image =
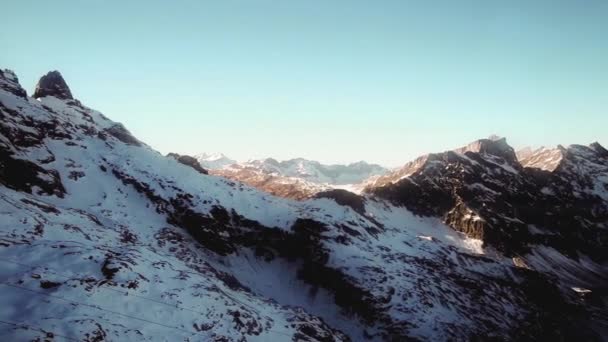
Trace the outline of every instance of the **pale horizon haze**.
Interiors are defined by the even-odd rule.
[[[512,147],[600,143],[608,146],[608,1],[344,1],[158,1],[4,1],[0,33],[0,67],[14,70],[30,96],[39,77],[51,70],[60,70],[76,98],[114,120],[123,123],[134,135],[162,153],[198,154],[204,152],[219,152],[238,160],[267,157],[282,159],[301,157],[327,163],[348,163],[363,160],[391,167],[400,165],[424,153],[445,151],[494,134],[505,137]]]

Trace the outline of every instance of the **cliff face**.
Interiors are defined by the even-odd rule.
[[[385,177],[375,184],[367,188],[367,192],[392,201],[422,215],[439,216],[450,226],[472,237],[483,239],[484,243],[510,255],[525,253],[536,243],[546,244],[574,257],[578,251],[602,262],[606,261],[603,251],[607,241],[608,204],[608,160],[602,152],[604,147],[597,145],[586,146],[574,145],[552,151],[545,149],[526,155],[522,165],[504,139],[496,140],[483,139],[457,150],[427,156],[422,162],[416,161]]]

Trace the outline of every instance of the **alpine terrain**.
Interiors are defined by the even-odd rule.
[[[211,174],[217,175],[241,182],[277,196],[301,200],[310,198],[321,192],[333,189],[345,189],[357,193],[361,192],[364,186],[364,181],[384,174],[389,171],[380,165],[367,163],[362,161],[345,165],[336,164],[332,165],[326,165],[315,161],[299,158],[282,161],[278,161],[272,158],[252,160],[243,163],[239,163],[220,154],[207,155],[202,154],[195,157],[203,167],[207,168]]]
[[[12,71],[2,70],[0,74],[0,334],[2,341],[447,341],[477,340],[600,341],[608,337],[608,151],[597,143],[532,151],[520,160],[505,139],[482,139],[460,149],[423,156],[392,172],[366,163],[334,168],[300,160],[281,162],[268,159],[235,166],[225,163],[207,164],[194,157],[160,154],[131,134],[127,128],[76,100],[60,73],[53,71],[42,77],[30,98]],[[359,183],[372,175],[361,195],[331,186],[300,201],[273,195],[222,175],[250,168],[282,178],[297,177],[313,184],[345,185]]]

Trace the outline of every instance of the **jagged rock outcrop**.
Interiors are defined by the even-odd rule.
[[[53,170],[47,170],[28,160],[19,159],[13,154],[5,150],[0,145],[0,184],[12,189],[29,193],[35,192],[41,194],[55,195],[62,198],[66,192],[57,171]]]
[[[22,88],[16,75],[12,70],[4,69],[0,69],[0,77],[5,81],[0,83],[0,88],[20,97],[26,98],[28,93]]]
[[[482,139],[457,150],[425,156],[380,179],[366,189],[367,192],[407,207],[422,215],[442,217],[447,224],[510,255],[525,253],[532,243],[540,241],[573,256],[579,251],[583,251],[588,255],[599,258],[608,239],[608,160],[604,153],[605,149],[597,143],[588,146],[574,145],[552,149],[543,148],[523,154],[522,162],[518,161],[514,151],[503,139]]]
[[[493,138],[481,139],[475,141],[464,147],[455,150],[455,152],[465,154],[466,152],[470,152],[482,154],[486,156],[494,156],[500,158],[510,165],[517,165],[517,157],[513,148],[507,144],[505,137],[494,137]]]
[[[188,166],[194,169],[199,173],[207,175],[208,171],[202,167],[198,161],[198,160],[193,157],[186,155],[180,155],[176,153],[169,153],[167,156],[175,159],[180,163]]]
[[[589,147],[592,149],[601,157],[606,158],[608,158],[608,150],[599,144],[599,142],[594,142],[589,145]]]
[[[322,191],[314,195],[314,198],[328,198],[333,200],[337,203],[343,206],[347,206],[351,208],[355,211],[361,214],[365,214],[365,198],[357,194],[341,189],[334,189],[330,190]]]
[[[60,99],[73,99],[72,94],[67,84],[63,78],[59,71],[51,71],[44,76],[39,79],[32,97],[39,98],[47,96],[53,96]]]
[[[106,129],[103,131],[119,140],[128,145],[141,146],[141,142],[136,138],[120,123],[117,123]]]

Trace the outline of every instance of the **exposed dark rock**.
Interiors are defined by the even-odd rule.
[[[296,342],[313,341],[325,342],[346,341],[350,341],[347,335],[337,330],[333,329],[319,329],[318,322],[315,321],[319,319],[317,319],[311,322],[309,318],[308,322],[302,319],[295,327],[298,331],[292,336],[292,341]]]
[[[220,255],[227,255],[235,250],[235,246],[222,235],[231,229],[229,222],[205,215],[197,212],[191,209],[190,194],[182,194],[168,200],[166,200],[154,192],[154,190],[147,184],[137,180],[125,173],[114,168],[112,171],[113,175],[126,185],[130,185],[156,205],[156,212],[167,214],[167,222],[182,228],[186,230],[189,234],[203,246]],[[219,215],[226,210],[217,206],[212,209],[212,215]]]
[[[528,164],[541,167],[521,167],[512,148],[503,140],[482,139],[457,150],[429,155],[412,162],[390,175],[382,177],[364,191],[404,206],[420,215],[442,217],[448,225],[474,238],[482,239],[486,245],[492,246],[509,255],[522,254],[529,250],[530,244],[539,243],[549,245],[574,258],[580,250],[597,260],[605,260],[602,246],[608,241],[607,230],[603,227],[608,220],[608,207],[603,199],[596,194],[596,188],[602,185],[593,181],[608,171],[608,159],[604,148],[597,143],[590,146],[572,145],[568,148],[560,147],[554,151],[543,149],[525,156]],[[530,224],[550,233],[546,235],[534,235],[529,232]],[[544,162],[550,160],[550,165]]]
[[[363,215],[365,212],[365,198],[361,196],[345,190],[339,189],[335,189],[318,193],[313,197],[318,198],[329,198],[333,200],[340,205],[344,206],[348,206],[357,212]]]
[[[49,289],[53,288],[58,287],[62,284],[61,283],[50,281],[41,281],[40,283],[40,287],[44,289]]]
[[[101,271],[107,280],[112,280],[117,272],[120,270],[120,267],[117,265],[113,268],[114,262],[113,257],[109,256],[107,256],[102,265]]]
[[[293,225],[290,232],[276,228],[262,227],[254,228],[248,232],[242,232],[234,239],[240,244],[254,248],[257,256],[270,260],[279,257],[292,261],[297,261],[303,263],[298,270],[298,277],[315,288],[323,288],[333,293],[337,305],[368,323],[380,322],[387,323],[391,321],[380,302],[375,302],[368,291],[360,287],[341,271],[327,266],[329,258],[329,251],[324,247],[322,234],[332,228],[314,220],[299,218]],[[403,339],[407,337],[402,334],[395,334]]]
[[[25,148],[33,146],[39,146],[44,144],[44,139],[47,138],[58,140],[72,140],[72,135],[68,132],[72,127],[68,124],[61,125],[57,118],[53,118],[37,121],[17,110],[11,109],[0,101],[0,134],[6,136],[13,146],[20,148]],[[30,127],[28,129],[20,129],[24,126]],[[52,153],[49,158],[53,158]]]
[[[53,96],[57,98],[66,100],[68,99],[72,100],[73,98],[72,94],[67,84],[60,73],[57,71],[51,71],[44,76],[39,80],[33,95],[34,98],[41,98],[47,96]]]
[[[592,148],[598,155],[599,156],[603,158],[608,158],[608,150],[601,145],[597,142],[593,142],[595,143],[590,144],[590,148]]]
[[[118,179],[125,185],[130,185],[134,187],[136,191],[147,197],[150,201],[156,205],[156,211],[160,213],[165,211],[168,204],[166,200],[159,196],[152,190],[148,184],[139,181],[125,173],[118,170],[117,168],[112,169],[112,174]]]
[[[201,174],[208,174],[208,171],[202,167],[198,161],[193,157],[186,155],[180,155],[176,153],[169,153],[167,156],[175,159],[180,163],[191,167]]]
[[[65,189],[62,183],[58,172],[54,170],[47,170],[27,160],[17,159],[10,153],[0,148],[0,184],[16,190],[31,193],[35,186],[39,188],[39,193],[43,193],[49,195],[55,195],[59,197],[63,197],[65,193]]]
[[[183,228],[197,241],[203,246],[220,255],[227,255],[235,251],[235,246],[226,238],[221,235],[222,232],[226,231],[229,227],[208,216],[196,212],[184,206],[173,203],[175,210],[169,214],[168,222],[175,225]]]
[[[228,287],[234,290],[238,290],[247,292],[251,292],[251,290],[240,283],[237,278],[232,275],[228,273],[215,270],[214,269],[214,274]]]
[[[70,171],[70,175],[69,173],[68,178],[72,179],[73,180],[77,180],[85,176],[85,173],[81,171]]]
[[[228,211],[224,208],[220,206],[216,205],[215,205],[211,207],[210,213],[214,219],[221,223],[226,225],[230,224],[231,218],[231,217]]]
[[[248,335],[259,335],[263,330],[263,328],[252,315],[246,312],[237,310],[228,310],[228,314],[233,318],[232,320],[235,325],[235,328],[242,333]]]
[[[107,133],[113,136],[124,143],[128,145],[141,146],[141,142],[137,139],[121,124],[117,123],[111,127],[104,130]]]
[[[4,70],[0,69],[0,79],[2,79],[2,82],[0,82],[0,88],[20,97],[27,98],[27,93],[21,86],[17,77],[13,71],[6,69]]]
[[[127,229],[123,229],[125,230],[121,231],[120,238],[120,240],[122,243],[135,244],[138,242],[138,237],[130,231]]]
[[[45,204],[31,200],[24,198],[20,200],[22,201],[22,202],[36,207],[47,213],[51,213],[58,214],[61,212],[58,209],[53,206]]]

